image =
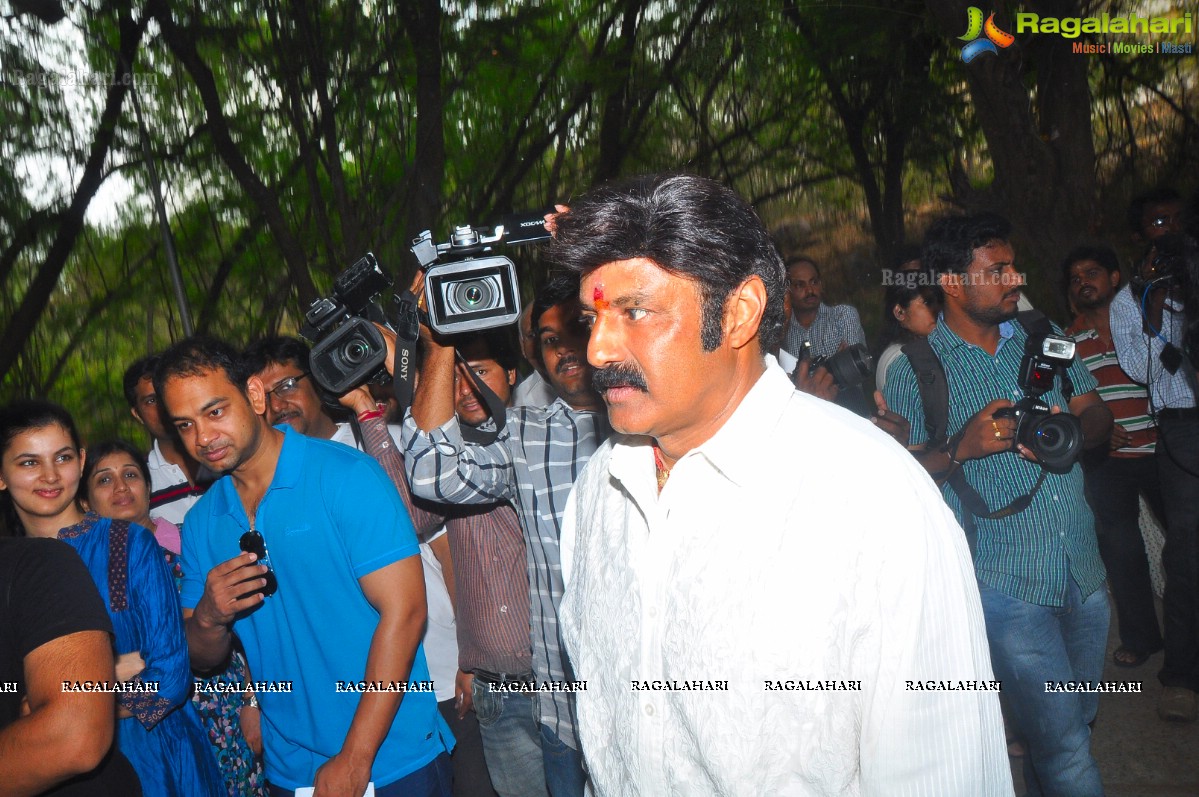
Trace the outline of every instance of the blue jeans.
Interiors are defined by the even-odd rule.
[[[1028,795],[1046,794],[1063,797],[1091,797],[1104,794],[1097,765],[1090,751],[1090,722],[1096,717],[1098,693],[1048,692],[1046,682],[1096,682],[1101,681],[1110,614],[1106,591],[1102,586],[1084,599],[1076,583],[1070,579],[1065,605],[1059,609],[1022,602],[979,581],[980,593],[994,670],[1001,683],[1013,720],[1028,744],[1029,754],[1025,757],[1024,774]]]
[[[546,781],[549,793],[553,797],[583,797],[587,777],[583,769],[581,753],[562,742],[554,731],[542,723],[540,730]]]
[[[476,677],[472,683],[472,699],[481,737],[484,755],[493,788],[502,797],[544,797],[547,788],[538,722],[535,716],[537,694],[491,691],[488,684]]]

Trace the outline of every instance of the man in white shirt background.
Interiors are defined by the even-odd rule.
[[[580,300],[592,330],[587,352],[617,435],[600,447],[575,485],[562,527],[562,563],[567,586],[561,613],[562,635],[585,691],[577,693],[579,736],[596,794],[1011,794],[1012,785],[978,594],[964,536],[933,484],[907,453],[866,421],[794,389],[769,352],[783,328],[784,268],[756,214],[729,190],[704,178],[646,177],[590,192],[559,217],[551,258],[582,277]]]

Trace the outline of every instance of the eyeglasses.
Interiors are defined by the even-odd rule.
[[[288,377],[277,383],[275,387],[265,392],[268,403],[272,396],[285,400],[291,396],[298,390],[300,381],[310,375],[306,373],[303,373],[296,376]]]

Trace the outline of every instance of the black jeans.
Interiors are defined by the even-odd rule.
[[[1142,493],[1159,519],[1164,521],[1162,499],[1155,458],[1152,454],[1135,457],[1116,457],[1103,454],[1084,462],[1085,483],[1088,500],[1094,512],[1100,553],[1105,565],[1116,608],[1121,644],[1124,648],[1140,653],[1154,652],[1162,648],[1163,642],[1156,613],[1147,556],[1140,528],[1140,497]]]
[[[1164,602],[1165,660],[1158,678],[1163,685],[1183,687],[1199,692],[1199,417],[1163,417],[1159,422],[1160,436],[1156,455],[1166,516],[1166,542],[1163,551],[1163,566],[1166,578]]]

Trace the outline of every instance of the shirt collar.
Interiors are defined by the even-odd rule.
[[[274,428],[284,433],[284,439],[271,482],[267,489],[267,494],[275,489],[289,489],[297,487],[300,481],[302,467],[310,442],[306,436],[296,431],[286,424],[282,424]],[[215,514],[234,515],[245,514],[231,476],[226,475],[209,491],[214,494]]]
[[[981,348],[964,340],[946,324],[943,313],[938,316],[938,323],[929,337],[930,345],[946,353],[950,353],[961,347]],[[995,353],[996,357],[1004,344],[1015,335],[1016,321],[1004,321],[999,324],[999,331],[1000,339]]]
[[[735,484],[741,487],[749,484],[760,469],[757,462],[762,455],[763,430],[773,428],[795,391],[794,387],[774,357],[766,354],[766,369],[729,418],[710,439],[685,454],[676,466],[694,458],[701,458]],[[648,436],[621,436],[616,439],[609,467],[610,474],[636,495],[641,492],[638,487],[649,483],[656,490],[651,440]]]

